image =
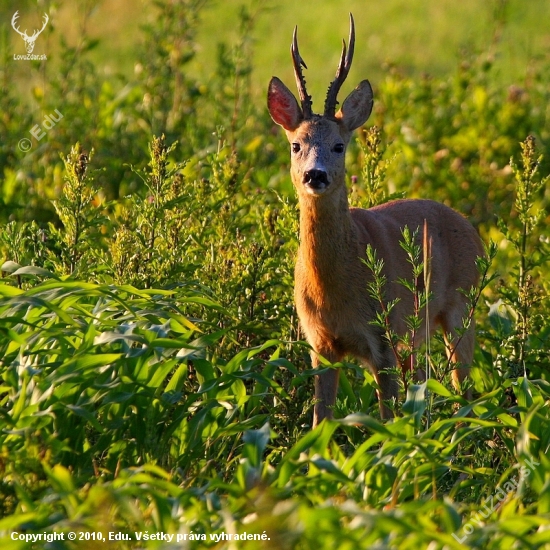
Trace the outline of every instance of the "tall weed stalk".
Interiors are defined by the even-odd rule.
[[[501,301],[493,307],[493,325],[508,332],[505,345],[510,351],[509,365],[516,375],[539,374],[549,365],[548,355],[540,352],[547,347],[550,336],[550,328],[547,322],[546,313],[549,302],[548,286],[541,271],[550,258],[550,250],[546,233],[548,210],[546,194],[550,176],[540,176],[540,167],[543,156],[536,151],[536,142],[534,136],[528,136],[521,144],[521,159],[518,165],[512,157],[510,161],[516,184],[513,208],[508,219],[498,218],[498,227],[513,250],[515,262],[510,272],[512,278],[504,279],[498,289]]]

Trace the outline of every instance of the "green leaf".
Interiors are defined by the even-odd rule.
[[[84,419],[92,425],[97,431],[101,433],[104,431],[104,427],[99,423],[95,415],[90,411],[83,407],[71,404],[67,404],[66,407],[68,410]]]
[[[431,378],[426,381],[426,386],[427,390],[444,397],[453,397],[452,392],[445,386],[438,381],[432,378]]]
[[[244,432],[243,439],[245,446],[243,453],[249,460],[252,466],[259,467],[262,461],[262,457],[265,450],[270,439],[271,434],[271,430],[268,422],[266,422],[263,427],[257,430],[249,430]]]
[[[11,261],[5,261],[0,268],[0,271],[10,273],[12,273],[18,269],[22,268],[21,267],[18,263]]]
[[[0,296],[5,297],[12,297],[21,295],[24,291],[15,287],[8,285],[7,285],[0,283]]]
[[[426,392],[426,383],[418,385],[410,385],[407,389],[407,397],[402,409],[405,413],[415,416],[415,420],[418,424],[426,408],[426,400],[425,396]]]
[[[43,268],[35,266],[26,266],[18,269],[12,273],[12,276],[16,276],[29,275],[42,277],[60,280],[60,278],[55,274]]]

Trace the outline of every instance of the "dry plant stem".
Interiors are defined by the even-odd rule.
[[[432,239],[429,235],[429,230],[427,220],[424,220],[423,244],[422,248],[423,252],[423,265],[424,287],[426,295],[426,300],[425,309],[426,307],[425,324],[426,334],[431,334],[430,319],[429,311],[430,303],[429,299],[431,282],[431,268],[432,246]],[[430,380],[432,376],[431,369],[431,360],[430,362],[431,352],[430,339],[428,338],[426,342],[425,363],[425,370],[426,380]],[[426,393],[427,426],[429,427],[431,423],[431,402],[429,389]]]

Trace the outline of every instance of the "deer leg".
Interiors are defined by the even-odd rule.
[[[333,407],[336,401],[339,377],[339,369],[331,369],[315,376],[315,396],[316,402],[314,406],[313,428],[320,424],[323,419],[333,419]],[[333,352],[327,351],[319,353],[332,363],[340,361],[342,358]],[[320,368],[319,354],[312,351],[312,366],[315,368]]]
[[[458,324],[444,323],[443,326],[448,358],[450,363],[455,366],[452,373],[453,385],[457,391],[460,391],[463,383],[469,374],[469,366],[472,362],[473,358],[475,343],[475,325],[472,319],[469,327],[459,335],[457,330],[453,327],[462,326],[462,319],[459,319]],[[464,398],[468,400],[472,400],[471,391],[469,388],[464,394]]]
[[[413,383],[418,384],[423,384],[426,380],[426,370],[423,365],[419,365],[417,359],[417,354],[415,350],[402,362],[403,372],[403,376],[411,376]]]
[[[418,384],[422,384],[422,383],[426,382],[427,378],[426,370],[424,366],[420,365],[417,364],[415,369],[414,372],[414,382]],[[416,358],[416,354],[414,354],[414,358]],[[412,370],[412,365],[411,368]]]
[[[380,370],[374,374],[376,380],[379,387],[377,391],[380,408],[380,415],[383,420],[390,419],[394,417],[393,411],[388,405],[389,402],[394,402],[398,399],[399,384],[395,373],[384,370]]]
[[[379,388],[377,392],[380,408],[380,415],[383,420],[394,418],[393,410],[388,405],[388,403],[397,402],[399,391],[399,383],[397,374],[395,370],[396,364],[396,359],[392,350],[388,347],[384,347],[377,358],[372,357],[366,361],[372,366],[372,372]]]

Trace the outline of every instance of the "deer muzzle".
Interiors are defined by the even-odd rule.
[[[311,169],[304,172],[303,177],[303,183],[307,191],[311,194],[320,194],[324,192],[329,185],[328,174],[323,170],[315,169]]]

